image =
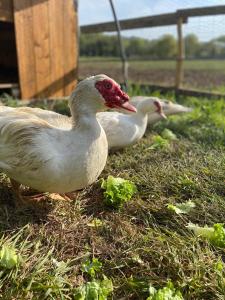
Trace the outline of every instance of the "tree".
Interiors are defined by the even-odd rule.
[[[160,39],[149,40],[137,37],[123,38],[123,40],[126,51],[127,57],[139,57],[153,59],[172,59],[176,57],[177,49],[177,43],[175,37],[167,34],[159,38]],[[80,39],[80,55],[87,56],[113,56],[115,57],[120,55],[120,50],[117,35],[95,34],[81,34]],[[185,38],[185,50],[187,58],[225,58],[225,36],[218,37],[206,42],[200,42],[195,34],[188,34]]]
[[[128,56],[142,56],[148,54],[147,43],[148,45],[148,40],[140,38],[134,37],[133,37],[129,39],[129,43],[127,43],[126,51]]]
[[[154,44],[153,49],[152,49],[157,58],[162,59],[168,59],[175,58],[177,51],[177,45],[176,40],[172,35],[168,34],[163,36]]]
[[[195,58],[197,56],[200,46],[200,44],[198,38],[195,34],[189,34],[185,37],[184,42],[185,40],[185,54],[187,58]]]

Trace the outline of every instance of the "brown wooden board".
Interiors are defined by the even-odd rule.
[[[179,10],[177,10],[177,15],[180,17],[191,17],[202,16],[219,15],[225,14],[225,5],[221,5],[217,6],[201,7],[199,7],[194,8]]]
[[[30,99],[31,98],[40,98],[59,97],[70,94],[76,83],[77,75],[77,18],[73,0],[14,0],[14,12],[17,50],[22,98]]]
[[[78,41],[77,26],[76,27],[77,19],[77,15],[73,0],[69,0],[67,1],[63,1],[63,23],[64,33],[63,37],[64,53],[64,95],[68,96],[74,88],[76,84],[77,72],[78,45]],[[69,28],[73,31],[71,32],[67,29]]]
[[[214,92],[210,92],[199,90],[190,89],[180,88],[178,89],[174,86],[167,86],[148,84],[140,84],[139,88],[140,88],[141,91],[147,93],[151,93],[155,91],[160,91],[160,93],[176,92],[175,93],[175,95],[178,96],[180,95],[187,96],[199,97],[211,99],[225,99],[225,94]],[[130,83],[131,88],[135,88],[136,86],[136,84],[134,83]]]
[[[182,17],[179,17],[177,23],[177,47],[178,45],[177,54],[176,72],[176,76],[175,85],[177,89],[181,87],[183,79],[183,69],[184,51],[184,41],[182,31],[182,24],[183,22]]]
[[[51,51],[54,51],[54,55],[50,55],[51,75],[51,79],[52,85],[51,83],[50,93],[52,97],[59,97],[64,95],[64,66],[63,62],[65,53],[64,54],[63,35],[63,0],[49,0],[49,28],[51,33],[50,38],[50,45]]]
[[[120,25],[122,30],[141,28],[153,27],[173,25],[177,24],[177,19],[182,16],[183,23],[187,23],[188,17],[203,16],[216,15],[225,14],[225,5],[221,5],[219,6],[203,7],[187,9],[182,10],[178,10],[174,13],[163,14],[151,16],[137,18],[120,20]],[[90,33],[107,32],[116,31],[116,27],[115,22],[104,22],[106,23],[101,23],[81,26],[81,33]]]
[[[19,76],[20,86],[22,98],[33,98],[37,92],[36,81],[36,65],[34,49],[33,23],[32,0],[14,0],[14,17],[15,23],[16,43],[17,53],[19,72]],[[27,9],[24,9],[24,5],[26,5]]]
[[[177,17],[176,13],[168,13],[170,14],[165,14],[150,16],[131,19],[128,19],[120,20],[120,26],[122,30],[131,29],[142,28],[153,27],[162,26],[175,25],[177,22]],[[107,22],[105,23],[93,24],[89,25],[85,25],[81,26],[81,32],[84,33],[91,33],[116,31],[116,27],[115,22]],[[183,21],[185,23],[188,21],[184,18]]]
[[[50,83],[50,72],[51,74],[50,66],[50,49],[49,44],[50,40],[49,19],[49,1],[41,2],[38,0],[32,0],[32,7],[33,15],[32,22],[30,25],[33,29],[33,37],[34,45],[33,43],[35,60],[36,72],[36,85],[37,89],[36,93],[36,97],[41,98],[50,96],[49,89]]]

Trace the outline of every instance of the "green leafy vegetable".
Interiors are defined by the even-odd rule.
[[[145,300],[184,300],[184,299],[180,291],[176,291],[176,290],[173,285],[172,282],[168,282],[166,286],[161,289],[157,290],[154,287],[150,286],[149,291],[149,297]]]
[[[133,195],[137,190],[135,184],[128,180],[123,179],[118,177],[119,178],[116,178],[112,176],[108,176],[107,180],[103,180],[101,186],[101,188],[105,189],[104,195],[105,197],[105,201],[106,205],[107,205],[114,208],[118,208],[120,209],[126,202],[130,200]]]
[[[215,269],[216,271],[221,273],[223,271],[224,267],[224,263],[220,260],[216,262],[218,263],[215,264]]]
[[[170,144],[170,141],[175,140],[177,140],[177,138],[175,134],[170,130],[168,129],[164,129],[161,134],[161,137],[160,135],[156,135],[152,137],[153,144],[147,149],[153,150],[158,149],[169,148]]]
[[[102,264],[97,258],[93,258],[92,261],[88,260],[82,264],[81,270],[84,272],[89,274],[92,278],[94,277],[96,272],[101,271],[102,265]]]
[[[216,224],[214,224],[213,227],[202,227],[192,224],[187,225],[187,229],[188,228],[194,231],[195,235],[198,235],[203,237],[207,239],[213,245],[217,247],[224,248],[225,248],[225,230],[222,224],[218,223]]]
[[[3,245],[1,250],[0,253],[0,266],[6,269],[11,269],[15,267],[18,263],[18,256],[14,247],[6,244],[4,245]]]
[[[131,276],[130,276],[127,281],[129,288],[133,290],[134,291],[138,291],[146,293],[149,291],[149,280],[146,278],[138,278]]]
[[[134,255],[136,254],[132,255],[131,260],[135,263],[137,263],[141,265],[145,265],[144,261],[141,259],[139,255]]]
[[[161,135],[164,139],[171,140],[177,140],[177,138],[175,134],[170,130],[166,128],[162,131]]]
[[[94,218],[92,221],[87,224],[87,226],[92,227],[99,227],[103,226],[103,224],[102,220],[98,219],[99,218]]]
[[[170,147],[169,146],[169,142],[168,140],[164,138],[159,135],[155,135],[157,136],[153,136],[152,141],[153,141],[152,145],[148,148],[150,150],[161,149]]]
[[[94,280],[90,282],[88,282],[75,290],[74,297],[75,300],[106,300],[110,293],[112,293],[113,289],[113,285],[111,280],[109,279],[104,275],[103,276],[103,280]]]
[[[183,203],[179,203],[175,205],[171,204],[168,204],[167,207],[168,209],[173,211],[177,214],[187,214],[195,207],[195,203],[189,200],[189,201]]]

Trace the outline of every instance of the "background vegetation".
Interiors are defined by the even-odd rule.
[[[177,45],[175,37],[169,34],[167,34],[157,39],[149,40],[137,37],[123,38],[127,56],[130,58],[138,57],[152,59],[174,59],[176,55]],[[118,37],[114,35],[94,34],[83,34],[80,38],[80,56],[119,56]],[[185,53],[186,57],[191,59],[196,58],[216,58],[218,59],[225,58],[225,36],[221,36],[206,42],[201,42],[195,34],[190,34],[185,37]]]

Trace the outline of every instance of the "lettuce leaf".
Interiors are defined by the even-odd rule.
[[[168,140],[164,138],[159,135],[156,135],[152,137],[152,141],[153,141],[152,145],[148,148],[150,150],[154,150],[159,149],[168,148],[169,146],[170,145]]]
[[[74,295],[73,295],[75,300],[106,300],[110,293],[112,293],[113,289],[113,285],[111,280],[109,279],[104,275],[103,276],[103,280],[93,280],[84,284],[80,287],[76,289],[75,288]]]
[[[94,277],[96,272],[102,271],[101,270],[102,268],[102,264],[97,258],[93,258],[92,261],[88,260],[83,263],[81,269],[84,272],[88,274],[92,277]]]
[[[168,282],[166,286],[161,289],[157,290],[154,287],[150,286],[149,291],[149,297],[145,300],[184,300],[184,299],[180,291],[176,291],[176,290],[173,285],[172,282]]]
[[[4,244],[0,252],[0,266],[3,268],[7,269],[11,269],[15,267],[18,263],[18,256],[14,247],[6,244]]]
[[[133,195],[137,190],[135,184],[128,180],[123,179],[118,177],[116,178],[112,176],[108,176],[107,180],[102,180],[101,188],[105,190],[104,195],[105,199],[104,200],[106,205],[110,206],[111,207],[119,209],[122,208],[125,203],[130,200]]]
[[[189,224],[188,223],[187,228],[193,230],[195,235],[201,236],[207,239],[213,245],[217,247],[224,248],[225,248],[225,230],[223,226],[223,224],[217,223],[212,226],[214,227],[206,227],[208,226],[202,227],[198,226],[194,224]]]
[[[162,131],[161,135],[164,139],[171,140],[177,140],[177,136],[170,130],[166,128]]]
[[[190,200],[189,201],[181,203],[175,204],[176,205],[170,204],[167,205],[167,209],[174,211],[177,214],[187,214],[195,207],[195,203]]]
[[[88,223],[87,224],[88,227],[96,227],[94,228],[99,227],[100,227],[104,225],[103,221],[97,218],[93,218],[95,219],[92,219],[92,221]]]

